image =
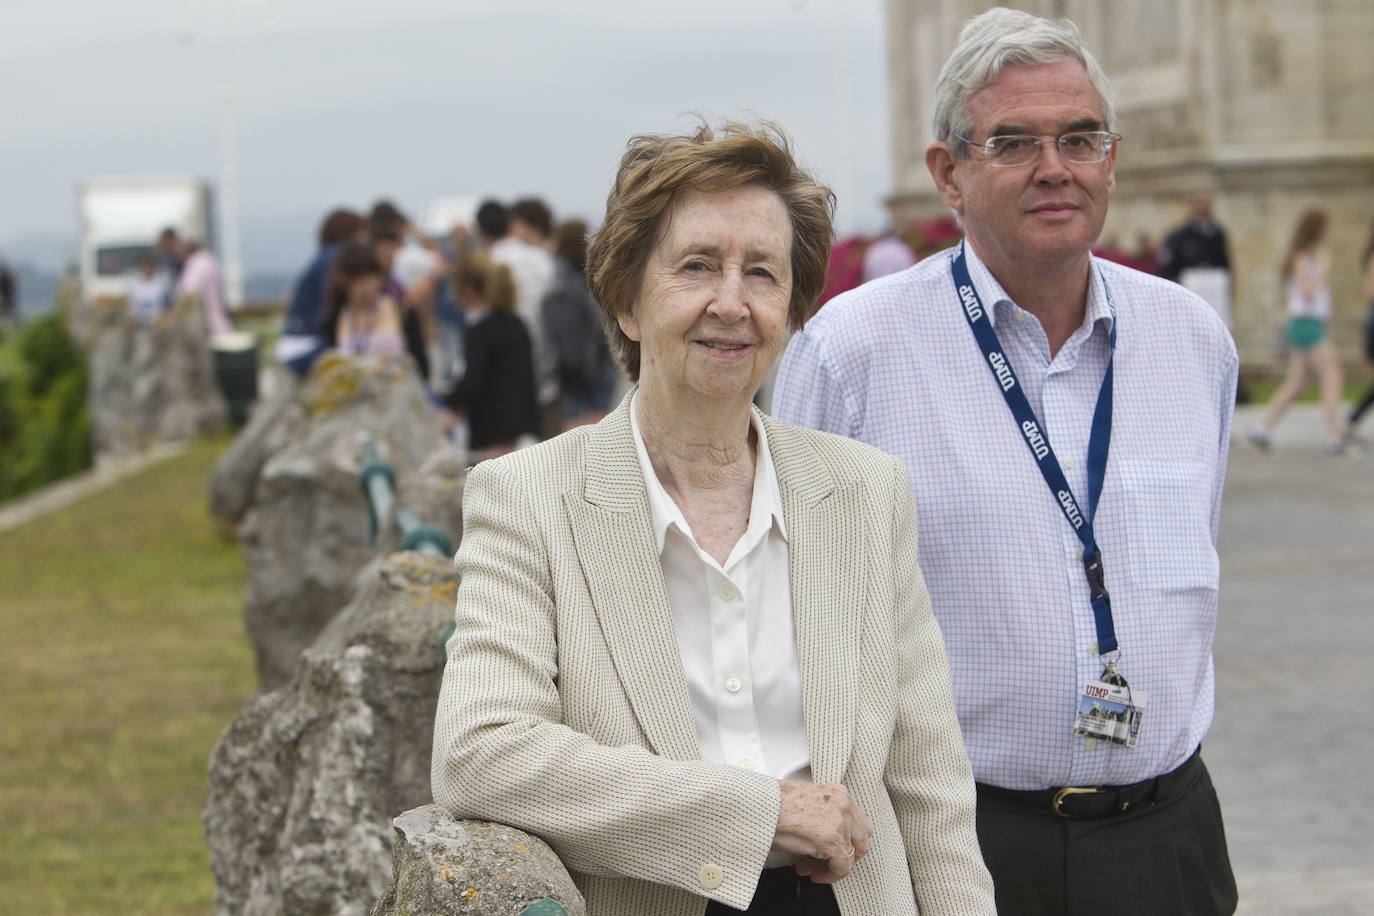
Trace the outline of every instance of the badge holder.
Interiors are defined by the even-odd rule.
[[[1107,660],[1101,677],[1084,685],[1078,706],[1073,734],[1087,737],[1089,750],[1093,748],[1097,739],[1128,747],[1137,746],[1146,703],[1146,692],[1132,689],[1117,669],[1120,653],[1115,658]]]

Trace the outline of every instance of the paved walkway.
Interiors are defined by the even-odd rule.
[[[149,466],[185,452],[189,445],[184,443],[158,445],[143,453],[125,458],[99,462],[95,468],[65,480],[52,484],[0,505],[0,532],[8,531],[48,513],[58,510]]]
[[[1286,416],[1276,432],[1272,451],[1264,455],[1242,438],[1254,409],[1237,413],[1221,534],[1222,600],[1216,647],[1217,713],[1204,753],[1221,797],[1233,864],[1241,887],[1241,916],[1374,914],[1374,794],[1366,781],[1374,764],[1374,474],[1374,446],[1358,454],[1336,457],[1323,453],[1325,438],[1316,407],[1303,404]]]

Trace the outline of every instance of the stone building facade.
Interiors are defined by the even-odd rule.
[[[1189,198],[1203,189],[1213,194],[1216,214],[1230,236],[1236,337],[1248,371],[1275,368],[1274,339],[1285,308],[1277,270],[1300,212],[1310,207],[1325,208],[1330,218],[1328,241],[1333,256],[1332,287],[1337,310],[1330,332],[1349,362],[1357,361],[1365,305],[1357,266],[1374,218],[1374,3],[1370,0],[1015,0],[999,4],[1076,21],[1118,92],[1118,132],[1125,137],[1119,152],[1116,191],[1102,239],[1130,251],[1144,234],[1153,243],[1184,219]],[[931,140],[932,86],[965,20],[996,4],[983,0],[887,0],[894,219],[925,218],[943,210],[924,165],[924,150]]]

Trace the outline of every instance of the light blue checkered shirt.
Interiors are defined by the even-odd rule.
[[[952,250],[833,299],[791,342],[778,375],[772,406],[780,419],[869,442],[905,460],[911,471],[919,518],[919,559],[948,648],[960,721],[977,780],[1015,790],[1135,782],[1175,769],[1197,748],[1212,719],[1214,676],[1211,655],[1218,599],[1219,562],[1215,548],[1238,362],[1232,339],[1212,309],[1182,286],[1094,258],[1085,321],[1052,360],[1039,319],[1015,305],[969,246],[968,267],[994,327],[1076,496],[1086,512],[1086,456],[1093,412],[1110,351],[1110,322],[1117,322],[1112,438],[1106,480],[1094,523],[1122,653],[1120,672],[1147,697],[1139,745],[1130,749],[1071,734],[1082,685],[1102,674],[1079,540],[1048,489],[968,326],[951,277]]]

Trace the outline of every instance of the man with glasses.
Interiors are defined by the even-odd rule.
[[[1215,546],[1238,360],[1231,338],[1211,307],[1179,285],[1092,257],[1112,191],[1119,143],[1111,87],[1072,23],[997,8],[969,22],[936,84],[934,136],[925,158],[938,190],[965,228],[962,245],[834,299],[794,338],[781,366],[774,403],[779,418],[867,441],[905,459],[911,471],[919,515],[919,559],[947,644],[965,744],[978,782],[979,834],[1002,914],[1221,914],[1234,912],[1236,897],[1216,795],[1197,751],[1214,709],[1212,650],[1220,576]]]

